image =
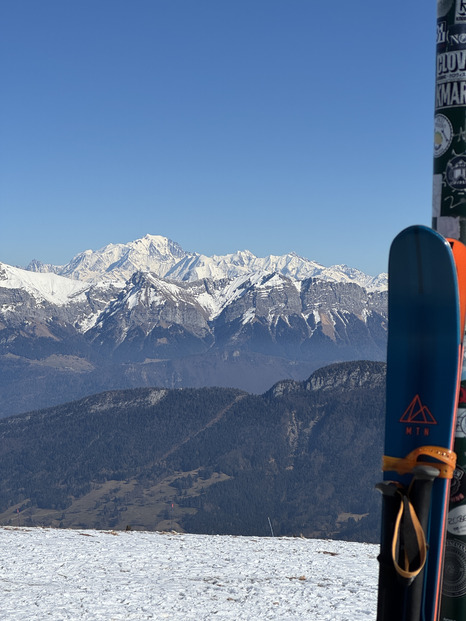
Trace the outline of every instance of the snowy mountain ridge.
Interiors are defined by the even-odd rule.
[[[287,282],[299,296],[301,282],[288,279],[277,273],[260,270],[253,272],[248,271],[229,279],[214,281],[207,278],[191,281],[172,281],[150,272],[136,271],[127,283],[121,280],[100,281],[95,284],[86,280],[81,281],[50,272],[32,272],[0,263],[0,287],[12,290],[22,290],[39,304],[49,303],[59,307],[86,302],[86,293],[92,291],[101,291],[103,295],[108,290],[112,290],[113,303],[109,307],[105,315],[107,317],[113,313],[112,306],[125,306],[130,312],[136,307],[149,307],[153,304],[162,304],[169,300],[178,307],[180,304],[195,305],[208,321],[215,319],[228,305],[242,297],[251,287],[267,295],[267,291],[275,287],[282,288]],[[92,319],[88,319],[78,327],[84,333],[93,326],[99,314],[95,314]],[[0,315],[8,312],[7,307],[0,308]],[[122,297],[115,297],[115,291],[122,291]]]
[[[8,289],[21,289],[26,291],[35,299],[39,302],[48,302],[58,306],[68,304],[71,299],[75,299],[91,287],[88,283],[74,280],[50,272],[36,273],[2,263],[0,263],[0,287]]]
[[[84,251],[65,266],[45,266],[36,261],[26,270],[0,263],[0,402],[5,413],[14,413],[79,397],[91,390],[152,385],[169,388],[188,386],[232,386],[255,392],[266,390],[275,382],[284,378],[301,379],[320,366],[342,360],[381,360],[386,354],[386,274],[375,278],[345,266],[326,267],[293,254],[260,258],[247,251],[212,257],[186,253],[179,245],[164,237],[149,235],[128,244],[110,244],[98,251]]]
[[[261,258],[246,250],[224,255],[214,255],[210,257],[202,254],[186,252],[179,244],[163,236],[149,234],[142,238],[125,244],[109,244],[99,250],[87,250],[77,255],[65,266],[50,266],[34,259],[28,266],[26,270],[41,273],[50,272],[76,280],[94,283],[105,281],[118,282],[125,282],[137,271],[150,271],[161,277],[177,281],[191,282],[206,278],[213,280],[230,279],[256,272],[276,272],[297,281],[313,278],[336,282],[353,282],[369,290],[385,290],[387,285],[387,274],[381,274],[375,277],[366,275],[359,270],[343,265],[335,265],[327,268],[319,263],[299,256],[292,252],[282,256],[271,255]]]

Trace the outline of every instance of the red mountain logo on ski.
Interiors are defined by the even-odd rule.
[[[411,424],[437,424],[437,422],[427,406],[423,405],[418,394],[413,399],[401,418],[400,417],[400,422]]]

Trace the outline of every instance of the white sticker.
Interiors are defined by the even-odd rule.
[[[466,534],[466,505],[461,505],[451,510],[448,514],[447,525],[447,529],[450,534],[461,536]]]
[[[455,438],[466,438],[466,408],[461,407],[457,409],[457,420],[455,434]]]
[[[456,5],[456,11],[455,22],[465,22],[466,20],[466,0],[457,0]]]
[[[444,114],[436,114],[434,122],[434,157],[441,157],[450,147],[453,137],[453,129],[450,121]]]

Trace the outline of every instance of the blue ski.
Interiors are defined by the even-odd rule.
[[[427,226],[412,226],[401,232],[392,243],[389,260],[389,313],[387,363],[387,390],[384,469],[384,483],[378,487],[384,493],[383,504],[378,606],[377,621],[437,621],[439,611],[449,486],[455,463],[453,448],[459,375],[462,353],[457,276],[452,251],[447,240]]]

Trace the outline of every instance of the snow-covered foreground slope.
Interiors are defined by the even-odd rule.
[[[142,620],[146,619],[188,621],[219,620],[250,621],[274,620],[287,621],[362,621],[375,619],[378,545],[293,538],[259,538],[130,532],[84,531],[0,527],[1,577],[0,618],[10,621],[21,620]]]

